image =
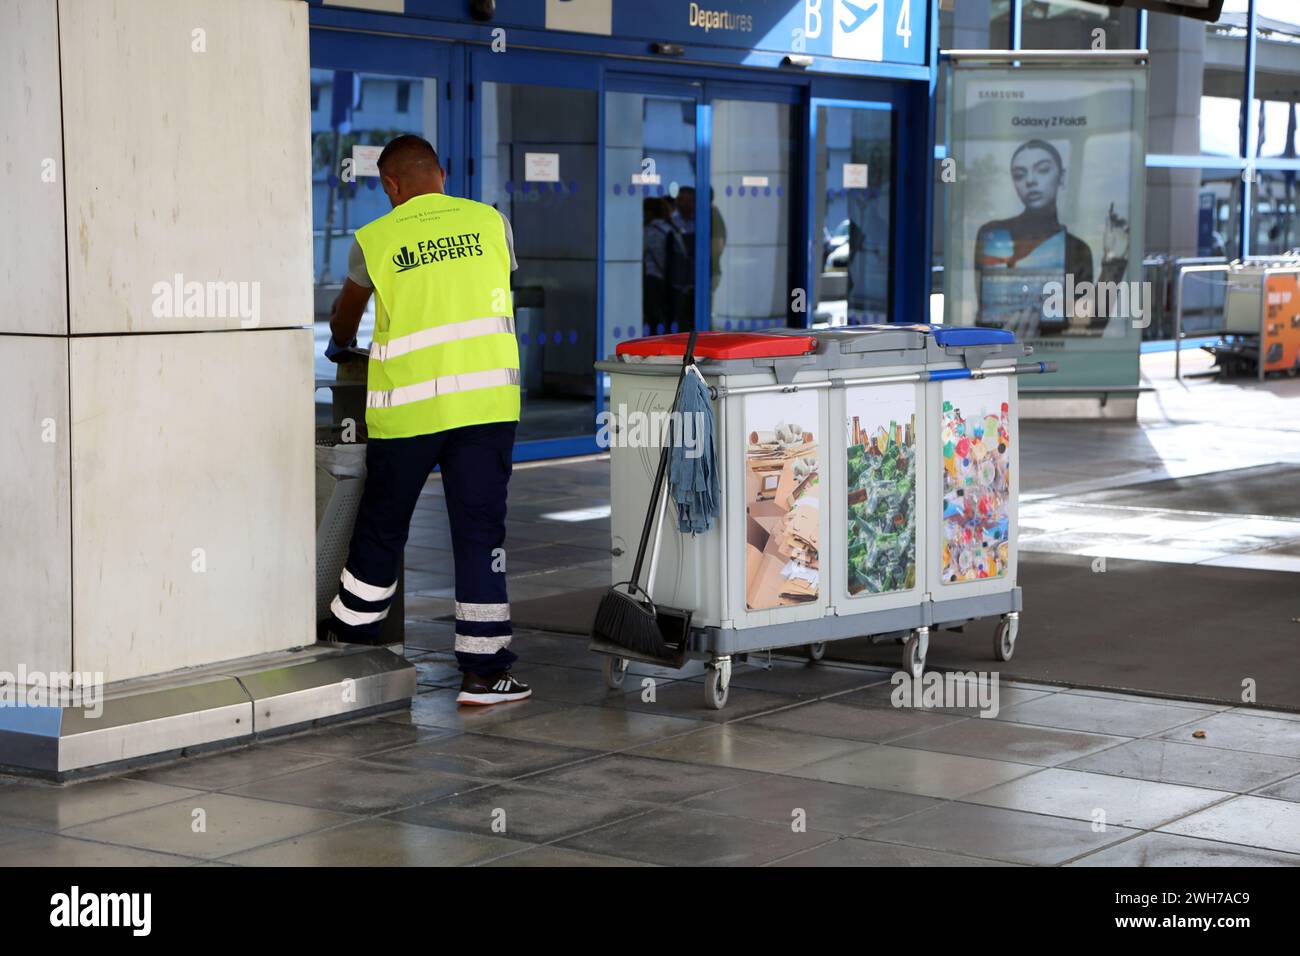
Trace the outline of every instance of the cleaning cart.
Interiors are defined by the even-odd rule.
[[[633,658],[677,667],[694,658],[706,661],[705,698],[709,707],[725,707],[732,663],[753,652],[798,647],[816,661],[829,641],[862,636],[904,643],[904,669],[921,676],[931,628],[1000,616],[996,655],[1006,661],[1014,650],[1022,599],[1016,580],[1015,530],[1018,483],[1017,376],[1053,371],[1051,363],[1023,362],[1030,350],[1005,330],[887,325],[774,333],[698,333],[694,363],[710,389],[717,442],[721,512],[712,529],[700,534],[680,534],[670,506],[653,528],[649,574],[641,584],[656,604],[689,612],[689,628],[669,659],[642,656],[608,640],[593,639],[591,649],[606,655],[605,682],[617,688]],[[687,338],[684,334],[642,338],[620,344],[615,356],[595,367],[610,376],[612,581],[629,580],[647,511],[656,506],[653,489],[663,430],[653,427],[673,406]]]

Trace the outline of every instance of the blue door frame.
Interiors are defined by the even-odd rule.
[[[718,50],[716,65],[644,59],[644,46],[606,38],[511,29],[509,55],[491,53],[487,26],[311,6],[312,66],[440,77],[446,94],[439,116],[440,153],[451,165],[450,191],[477,197],[480,187],[468,173],[468,160],[479,152],[478,98],[472,88],[485,80],[587,88],[596,92],[598,105],[598,191],[604,197],[605,96],[606,90],[696,90],[698,187],[708,188],[711,158],[711,104],[716,98],[774,100],[795,104],[801,136],[797,158],[798,172],[809,183],[815,105],[820,102],[889,109],[893,117],[893,164],[891,322],[928,321],[929,310],[935,69],[880,65],[870,77],[751,68],[756,64],[775,67],[781,61]],[[811,289],[813,211],[807,189],[797,190],[792,241],[804,254],[793,257],[792,287]],[[514,452],[517,462],[599,452],[592,421],[592,434],[520,443]],[[604,208],[598,211],[596,343],[604,342]],[[697,315],[708,314],[709,257],[697,256]],[[937,4],[932,4],[927,25],[931,65],[937,58]],[[710,221],[697,203],[697,240],[708,248]],[[595,412],[605,410],[604,390],[597,381]],[[521,47],[564,44],[566,51]],[[791,319],[808,323],[808,311]]]

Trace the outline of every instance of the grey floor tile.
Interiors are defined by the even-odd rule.
[[[1300,803],[1300,773],[1298,775],[1258,790],[1252,795],[1262,796],[1291,801]]]
[[[127,778],[110,778],[63,785],[36,783],[18,784],[0,791],[0,824],[14,824],[43,830],[60,831],[85,823],[200,795],[198,790]]]
[[[786,858],[768,865],[782,867],[964,867],[988,866],[1005,867],[1018,864],[941,852],[915,847],[875,842],[856,838],[845,838]]]
[[[1161,827],[1161,831],[1229,843],[1300,854],[1300,803],[1249,796],[1242,796]]]
[[[1231,797],[1232,793],[1116,776],[1053,768],[1008,782],[963,798],[965,802],[1025,811],[1114,826],[1151,829]]]
[[[1226,712],[1268,717],[1272,719],[1287,720],[1300,722],[1300,711],[1286,711],[1270,709],[1266,710],[1250,707],[1235,707],[1230,709]]]
[[[22,827],[0,824],[0,847],[15,842],[30,839],[36,831],[28,827]]]
[[[1154,738],[1133,741],[1066,764],[1067,768],[1233,792],[1245,792],[1276,782],[1300,772],[1300,761],[1266,754],[1232,752]]]
[[[560,635],[520,629],[516,628],[511,647],[513,651],[519,655],[520,661],[516,666],[520,671],[535,664],[547,664],[595,670],[599,670],[603,660],[602,656],[587,650],[587,639],[566,635]]]
[[[33,833],[25,839],[3,845],[3,850],[0,854],[0,867],[166,867],[185,866],[193,863],[195,858],[154,852],[48,833]]]
[[[1083,687],[1070,687],[1061,692],[1066,695],[1111,700],[1127,701],[1147,704],[1180,706],[1203,712],[1213,713],[1233,710],[1232,705],[1210,703],[1203,701],[1189,701],[1148,696],[1117,691],[1112,691]]]
[[[324,756],[293,751],[271,743],[252,745],[218,753],[191,756],[169,764],[136,772],[128,778],[201,790],[221,790],[235,787],[261,779],[311,767],[327,762],[330,758]]]
[[[479,733],[463,733],[385,752],[369,758],[367,762],[417,770],[428,770],[494,780],[502,780],[553,768],[594,756],[596,752]]]
[[[1001,709],[996,720],[1125,737],[1143,737],[1162,732],[1207,715],[1207,711],[1169,704],[1110,698],[1104,699],[1064,693],[1059,693]]]
[[[780,826],[764,824],[732,817],[671,809],[662,809],[562,841],[557,846],[671,866],[755,866],[825,842],[828,836],[817,832],[794,833],[789,825]]]
[[[1278,852],[1159,832],[1140,835],[1067,864],[1073,867],[1300,867],[1300,855]]]
[[[574,792],[594,797],[671,804],[702,794],[757,782],[762,779],[758,774],[724,768],[680,763],[622,754],[616,754],[592,761],[543,773],[529,778],[528,785]]]
[[[903,744],[909,748],[927,750],[1044,766],[1053,766],[1123,742],[1124,738],[1016,724],[991,719],[969,718],[963,721],[908,736]]]
[[[638,755],[685,762],[727,767],[768,773],[783,772],[802,765],[847,753],[862,748],[858,742],[756,727],[746,722],[724,725],[639,748],[634,752]]]
[[[71,828],[67,835],[160,852],[212,859],[290,837],[348,822],[354,818],[329,811],[225,794],[205,793],[186,800],[142,810]]]
[[[552,846],[540,846],[493,860],[483,865],[487,867],[527,867],[550,868],[588,867],[642,867],[654,865],[642,862],[589,853]]]
[[[380,867],[420,866],[463,866],[482,862],[527,846],[516,841],[464,832],[417,826],[385,819],[361,821],[321,832],[309,834],[230,856],[228,860],[239,865],[280,866],[357,866]]]
[[[1031,865],[1055,865],[1120,840],[1138,831],[1113,826],[1096,833],[1090,823],[997,808],[951,803],[941,807],[873,828],[860,835],[868,839]]]
[[[417,670],[417,684],[421,686],[436,687],[454,687],[458,689],[462,679],[462,675],[454,659],[434,658],[427,658],[413,662]]]
[[[447,735],[448,731],[395,722],[376,718],[369,718],[363,721],[329,727],[287,737],[270,739],[266,743],[288,751],[336,758],[360,757]]]
[[[731,685],[799,698],[820,697],[866,686],[879,680],[879,675],[873,671],[851,667],[844,667],[820,663],[800,662],[773,658],[770,669],[754,665],[739,665],[733,668]],[[688,678],[700,682],[705,678],[701,675]]]
[[[908,708],[869,708],[849,706],[830,700],[813,702],[762,715],[746,721],[747,725],[800,733],[879,743],[897,739],[965,719],[954,715],[929,713]]]
[[[630,681],[635,675],[637,679],[649,676],[666,682],[697,677],[703,674],[706,669],[704,660],[688,660],[679,668],[660,666],[644,662],[632,661],[627,669],[627,680]],[[699,692],[702,696],[702,687]]]
[[[798,818],[809,829],[842,834],[849,834],[938,805],[935,799],[900,792],[868,789],[811,779],[772,774],[766,774],[745,785],[693,798],[682,804],[683,808],[720,813],[768,823],[790,825]]]
[[[581,747],[589,750],[610,751],[627,749],[711,726],[703,721],[636,712],[613,708],[580,706],[496,724],[483,730],[488,733],[523,739]]]
[[[653,808],[651,804],[592,797],[516,784],[503,784],[439,800],[401,811],[386,818],[414,824],[467,831],[528,842],[548,842],[644,813]]]
[[[567,704],[602,703],[609,699],[623,696],[622,692],[608,689],[599,672],[593,669],[525,662],[521,660],[511,671],[532,688],[534,699],[559,701]]]
[[[844,755],[817,762],[789,771],[790,775],[836,782],[858,787],[893,790],[944,799],[958,798],[1033,772],[1035,767],[1001,761],[910,749],[898,746],[879,745],[866,747]]]
[[[412,700],[409,710],[384,716],[385,721],[428,729],[433,728],[455,731],[480,731],[491,726],[559,710],[570,709],[564,702],[533,699],[490,706],[463,706],[456,703],[458,688],[442,688],[422,693]]]
[[[247,784],[229,791],[236,795],[358,815],[381,814],[485,785],[486,781],[472,779],[467,776],[429,770],[419,770],[351,760],[338,760],[327,764]]]
[[[837,695],[833,698],[835,703],[850,706],[904,710],[921,713],[976,717],[981,713],[977,698],[967,697],[968,706],[937,707],[933,706],[913,706],[909,698],[902,694],[899,686],[886,679],[846,694]],[[998,711],[1032,700],[1047,696],[1052,692],[1011,686],[1006,682],[999,682],[996,687]],[[986,700],[991,700],[992,691],[983,692],[977,688],[970,688],[977,695],[984,692]]]
[[[1161,735],[1162,739],[1173,740],[1195,746],[1269,754],[1300,759],[1300,722],[1241,711],[1210,715],[1192,725],[1178,728]],[[1204,731],[1203,740],[1192,737],[1193,731]]]
[[[706,721],[712,723],[725,723],[792,705],[791,697],[731,685],[726,706],[723,710],[714,710],[705,703],[702,683],[689,680],[664,680],[647,675],[641,676],[628,673],[624,681],[625,693],[609,696],[601,704],[606,707]],[[645,699],[652,689],[653,701]],[[644,681],[655,681],[651,689]]]

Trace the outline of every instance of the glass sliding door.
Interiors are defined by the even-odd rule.
[[[794,314],[792,296],[802,270],[796,261],[793,230],[798,202],[792,207],[798,181],[798,108],[791,95],[784,102],[711,95],[709,230],[710,327],[715,330],[753,330],[787,326]]]
[[[695,327],[697,238],[697,132],[698,88],[653,81],[609,78],[605,94],[604,147],[604,335],[600,355],[611,355],[620,341],[645,335],[688,331]]]
[[[472,62],[474,88],[472,189],[474,197],[501,210],[512,224],[518,269],[511,278],[520,353],[523,406],[518,442],[546,444],[516,450],[519,457],[538,457],[594,449],[596,325],[598,294],[598,169],[599,113],[594,70],[567,70],[541,56],[535,64],[523,63],[524,54],[512,54],[508,65],[486,52]],[[533,82],[538,77],[556,77],[556,86]]]
[[[888,322],[891,314],[892,238],[893,234],[892,177],[894,154],[892,112],[887,104],[851,103],[813,100],[812,113],[812,144],[810,196],[812,219],[812,291],[809,306],[813,323],[835,326]]]
[[[337,368],[322,355],[329,339],[329,313],[348,273],[348,255],[357,229],[391,210],[377,175],[356,163],[368,147],[381,147],[397,135],[411,133],[423,136],[434,145],[445,168],[451,172],[447,191],[455,192],[457,164],[447,107],[452,91],[450,46],[432,41],[315,29],[311,31],[311,118],[315,379],[334,381]],[[358,331],[358,344],[369,347],[374,331],[374,300],[372,296]],[[330,423],[333,391],[323,388],[316,392],[318,425]]]

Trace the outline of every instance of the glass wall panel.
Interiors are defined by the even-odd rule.
[[[613,91],[606,93],[604,166],[605,340],[600,354],[611,355],[619,341],[643,335],[691,330],[694,326],[696,241],[696,103],[695,98]]]
[[[519,441],[590,435],[595,422],[595,320],[597,307],[598,99],[594,90],[488,82],[481,83],[479,158],[482,200],[503,212],[512,224],[518,269],[511,275],[520,351],[523,409],[518,435]]]
[[[791,238],[791,191],[795,187],[794,166],[797,153],[793,106],[781,103],[726,99],[713,101],[710,216],[711,328],[715,330],[746,330],[785,326],[790,315],[794,269]]]
[[[1137,13],[1132,10],[1123,10],[1077,0],[1024,0],[1021,20],[1022,26],[1021,49],[1131,49],[1137,46]]]
[[[887,109],[816,105],[813,165],[813,236],[822,239],[815,252],[812,302],[812,322],[840,326],[889,321],[892,236],[892,113]]]

